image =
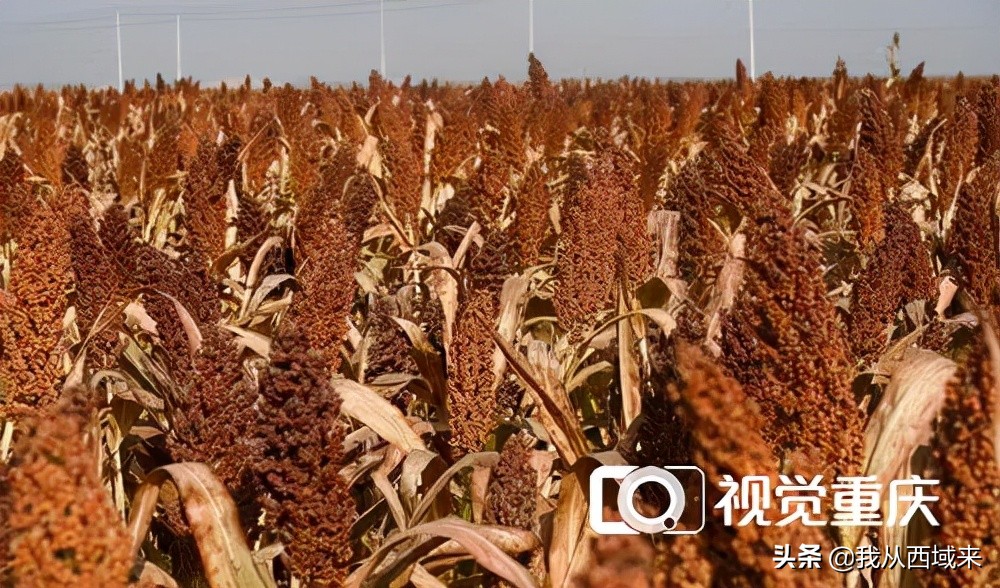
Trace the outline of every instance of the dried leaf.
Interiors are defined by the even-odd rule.
[[[641,409],[641,389],[639,360],[633,350],[636,338],[631,320],[623,320],[617,323],[618,341],[617,347],[619,368],[619,384],[622,402],[621,429],[625,431],[638,416]],[[619,289],[617,313],[622,314],[628,313],[628,306],[624,293]]]
[[[919,447],[928,443],[934,433],[934,423],[944,403],[948,385],[958,368],[954,362],[928,350],[909,348],[904,351],[903,358],[893,369],[889,385],[869,421],[865,434],[863,471],[865,475],[874,475],[885,488],[892,479],[904,479],[908,476],[910,460]],[[885,528],[880,530],[882,545],[897,545],[903,539],[895,528]],[[843,528],[842,535],[846,544],[853,547],[861,540],[862,528]],[[896,579],[901,571],[891,575]]]
[[[522,304],[527,293],[530,282],[524,275],[510,277],[505,280],[500,295],[499,316],[497,332],[506,340],[512,341],[517,331],[519,320],[519,309]],[[495,348],[493,359],[493,373],[495,381],[500,381],[506,368],[506,361],[501,350]]]
[[[956,371],[956,363],[931,351],[911,348],[905,351],[903,359],[892,372],[890,383],[868,423],[865,435],[865,449],[864,470],[867,475],[877,475],[881,483],[887,484],[909,460],[915,448],[928,442],[933,432],[934,421],[942,405],[947,385]]]
[[[657,324],[664,336],[669,336],[677,326],[676,320],[668,311],[657,308],[642,308],[621,313],[607,320],[591,331],[578,346],[579,350],[583,351],[592,346],[594,341],[603,333],[612,326],[621,321],[640,315],[645,316]]]
[[[145,537],[152,517],[159,500],[161,487],[169,480],[177,488],[182,506],[200,552],[205,576],[212,588],[277,588],[274,579],[262,574],[255,564],[252,554],[244,536],[236,505],[223,484],[207,465],[196,463],[176,463],[158,468],[149,473],[133,498],[128,527],[133,553],[137,553]]]
[[[496,465],[499,459],[499,454],[495,452],[480,452],[465,455],[446,470],[436,479],[415,510],[411,518],[411,523],[419,523],[428,512],[439,494],[446,488],[453,477],[459,472],[466,468],[475,466],[492,467]]]
[[[581,456],[587,453],[588,445],[579,421],[564,389],[556,377],[540,377],[539,365],[542,360],[541,356],[549,357],[551,353],[543,349],[543,343],[534,340],[529,348],[529,359],[525,358],[496,332],[492,332],[492,336],[503,352],[515,374],[524,382],[526,389],[540,409],[539,417],[548,435],[565,463],[570,466]]]
[[[139,584],[146,586],[151,586],[159,588],[179,588],[177,582],[168,574],[160,568],[147,561],[143,562],[143,566],[139,576]]]
[[[944,312],[950,305],[959,288],[956,282],[950,276],[946,276],[939,282],[939,297],[935,307],[935,314],[939,316],[944,316]]]
[[[653,236],[658,248],[656,257],[655,276],[665,281],[678,276],[678,267],[681,212],[658,210],[650,212],[647,223],[649,233]]]
[[[247,289],[252,289],[257,283],[258,275],[263,264],[266,259],[269,252],[274,248],[280,246],[283,241],[281,237],[275,236],[271,236],[262,243],[255,255],[247,274],[245,285]]]
[[[533,532],[522,529],[493,525],[480,524],[475,526],[476,531],[494,545],[498,546],[505,554],[516,555],[533,550],[541,544],[538,538]],[[433,557],[462,554],[466,552],[464,547],[459,541],[451,540],[432,551],[428,556]]]
[[[538,588],[537,583],[523,566],[509,556],[482,531],[483,527],[452,517],[428,522],[390,536],[385,543],[363,566],[352,573],[345,584],[346,588],[356,588],[385,585],[395,569],[415,563],[424,556],[425,547],[443,544],[442,538],[457,543],[476,560],[478,564],[518,588]],[[385,560],[396,547],[412,538],[419,538],[417,543],[381,570],[376,569],[379,563]]]
[[[331,380],[331,385],[340,395],[342,400],[341,409],[342,413],[368,426],[381,437],[407,454],[416,450],[427,450],[426,446],[407,421],[404,415],[394,406],[381,396],[366,386],[351,380],[336,377]]]
[[[552,525],[552,536],[547,548],[550,579],[552,588],[563,588],[569,586],[572,579],[587,570],[591,563],[592,554],[589,546],[593,533],[589,525],[589,478],[592,471],[600,465],[625,465],[625,460],[616,452],[606,452],[591,455],[581,460],[562,479],[559,498]]]
[[[480,523],[483,521],[483,517],[487,501],[487,490],[492,472],[492,467],[477,465],[474,467],[470,477],[470,500],[472,507],[472,518],[473,522]]]
[[[421,375],[430,384],[433,397],[433,403],[439,408],[446,408],[447,386],[443,360],[420,327],[412,322],[398,317],[389,317],[402,328],[411,344],[413,358]]]
[[[169,300],[173,305],[181,322],[189,344],[189,349],[192,357],[194,357],[201,345],[203,338],[197,323],[193,317],[180,301],[171,295],[159,290],[152,289],[148,291],[153,292]]]
[[[419,504],[418,495],[420,488],[429,484],[431,480],[439,479],[445,469],[443,461],[437,453],[429,451],[416,450],[407,455],[404,461],[399,481],[399,495],[411,516]]]
[[[446,588],[446,585],[429,572],[422,566],[418,564],[414,566],[414,568],[409,579],[416,588]]]
[[[137,327],[149,333],[157,333],[156,327],[156,323],[146,312],[142,305],[135,302],[131,302],[124,307],[125,320],[125,324],[131,327]]]
[[[590,378],[599,373],[612,370],[613,366],[610,362],[602,360],[598,362],[590,364],[579,370],[574,373],[569,381],[565,386],[566,392],[571,393],[579,387],[585,384]]]
[[[388,476],[403,459],[403,455],[396,447],[390,447],[383,457],[382,463],[372,472],[371,477],[376,487],[381,493],[389,508],[397,527],[403,531],[408,527],[406,514],[402,504]]]
[[[294,276],[287,274],[274,274],[265,277],[257,288],[253,290],[252,296],[244,299],[244,303],[240,311],[240,316],[245,316],[249,314],[253,314],[261,305],[266,297],[273,291],[285,282],[295,280]]]
[[[272,341],[271,338],[261,333],[242,328],[234,325],[227,324],[222,327],[235,334],[237,342],[241,345],[252,350],[260,356],[264,358],[270,357],[270,353]]]

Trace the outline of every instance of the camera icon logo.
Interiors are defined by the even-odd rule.
[[[636,466],[600,466],[593,471],[590,478],[589,524],[595,532],[602,535],[651,534],[695,534],[703,530],[705,519],[705,476],[703,471],[695,466],[642,467]],[[647,516],[638,510],[635,503],[636,495],[642,485],[655,484],[666,493],[666,509],[657,516]],[[604,521],[604,490],[611,480],[620,481],[615,504],[622,521]]]

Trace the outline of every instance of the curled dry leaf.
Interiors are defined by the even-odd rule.
[[[237,342],[242,346],[250,349],[263,358],[269,357],[272,343],[271,338],[261,333],[247,329],[227,324],[222,327],[235,334]]]
[[[384,453],[382,461],[371,474],[371,478],[375,486],[382,495],[398,528],[404,531],[408,526],[407,518],[404,508],[392,483],[389,479],[389,475],[402,461],[403,455],[398,448],[392,446]]]
[[[456,474],[466,468],[479,466],[484,467],[493,467],[498,463],[499,454],[495,452],[480,452],[465,455],[446,470],[436,479],[413,512],[411,519],[412,523],[419,523],[429,511],[438,497],[446,488]]]
[[[409,579],[416,588],[446,588],[446,584],[439,580],[434,575],[429,572],[421,565],[415,564]]]
[[[592,554],[590,546],[594,533],[589,526],[589,478],[592,471],[601,465],[626,465],[624,458],[616,452],[603,452],[583,457],[562,479],[559,499],[552,524],[552,535],[547,549],[550,580],[552,588],[563,588],[569,586],[572,580],[583,573],[591,563]]]
[[[946,276],[940,280],[939,287],[939,297],[935,307],[935,314],[939,316],[944,316],[944,312],[951,304],[959,288],[955,281],[950,276]]]
[[[652,235],[657,246],[655,270],[655,276],[667,283],[669,279],[678,278],[678,267],[681,213],[677,211],[658,210],[650,212],[648,219],[648,231]]]
[[[619,385],[621,394],[622,408],[621,422],[622,430],[626,430],[638,416],[641,410],[641,379],[639,358],[634,349],[636,337],[632,320],[623,320],[617,323],[618,341]],[[626,314],[628,310],[626,294],[619,289],[618,296],[618,315]]]
[[[492,467],[477,465],[472,468],[469,485],[470,491],[470,498],[472,509],[472,521],[478,523],[483,522],[484,512],[487,506],[487,492],[492,473]]]
[[[451,258],[450,266],[456,269],[462,267],[465,257],[474,242],[481,249],[485,241],[481,235],[482,228],[478,222],[473,222],[466,230],[462,240]]]
[[[447,408],[446,396],[447,392],[446,375],[443,368],[444,364],[440,355],[421,328],[409,320],[397,317],[389,317],[401,327],[406,335],[411,345],[411,354],[422,377],[429,383],[432,394],[432,404],[443,410]]]
[[[505,280],[500,294],[499,317],[497,331],[505,340],[512,341],[516,334],[520,317],[519,310],[527,293],[530,282],[524,275],[510,276]],[[493,373],[495,381],[500,381],[506,368],[506,359],[500,349],[495,349],[493,357]]]
[[[360,167],[367,168],[374,177],[382,177],[382,162],[378,147],[378,138],[372,135],[368,135],[358,153],[357,162]]]
[[[442,338],[446,351],[449,350],[454,333],[454,326],[458,310],[459,292],[459,283],[452,271],[445,271],[449,269],[454,270],[451,257],[443,247],[435,243],[431,244],[439,246],[440,250],[429,249],[431,253],[423,257],[422,261],[428,266],[437,267],[443,269],[430,270],[424,277],[424,281],[440,302],[444,315],[444,320]]]
[[[147,332],[157,334],[156,323],[146,312],[142,305],[135,302],[130,302],[124,307],[125,321],[126,326],[135,326]]]
[[[404,461],[399,480],[399,492],[400,498],[412,516],[419,500],[418,493],[421,487],[428,485],[428,478],[435,477],[435,473],[440,475],[442,469],[440,457],[435,453],[430,451],[416,450],[407,455]]]
[[[935,422],[945,401],[949,384],[958,368],[954,362],[928,350],[910,348],[905,350],[903,357],[892,372],[890,383],[870,419],[865,432],[863,475],[876,476],[878,482],[886,488],[892,479],[906,479],[910,474],[910,461],[918,448],[929,443],[934,433]],[[906,551],[907,534],[905,529],[885,527],[880,529],[881,543],[884,549],[891,549],[897,546]],[[843,536],[849,546],[863,540],[861,528],[843,528]],[[886,586],[898,586],[904,570],[889,569],[883,577]],[[883,493],[883,509],[888,510],[888,493]]]
[[[388,401],[365,385],[344,378],[334,377],[331,381],[332,388],[340,394],[342,402],[341,407],[342,413],[368,426],[381,437],[407,454],[416,450],[427,450],[426,446],[407,421],[404,415]]]
[[[196,354],[202,343],[203,337],[199,328],[197,322],[184,305],[175,297],[165,292],[158,290],[151,290],[154,294],[164,297],[172,303],[184,330],[189,346],[190,352],[192,357]]]
[[[910,348],[905,351],[902,361],[893,370],[890,383],[869,421],[865,433],[865,450],[863,470],[866,475],[875,475],[883,485],[898,475],[918,447],[928,443],[933,433],[934,421],[943,404],[947,386],[957,367],[954,362],[932,351]]]
[[[535,545],[522,535],[523,531],[504,528],[491,529],[487,526],[475,525],[454,516],[439,520],[428,522],[390,536],[380,550],[371,556],[363,566],[350,575],[345,584],[345,588],[365,588],[371,586],[384,586],[393,575],[385,572],[409,566],[421,559],[440,545],[454,544],[473,557],[478,564],[517,588],[538,588],[538,584],[528,571],[494,542],[503,534],[505,538],[500,542],[508,547]],[[382,569],[378,569],[379,564],[384,561],[399,548],[414,541],[417,545],[412,545]]]
[[[529,345],[529,357],[525,358],[508,342],[502,339],[498,333],[492,331],[492,336],[504,354],[512,370],[524,383],[529,394],[540,410],[539,418],[541,422],[564,462],[570,466],[581,456],[586,454],[588,445],[580,423],[565,390],[549,364],[554,358],[541,341],[532,341]]]
[[[727,257],[723,265],[713,289],[713,296],[707,312],[709,316],[706,332],[706,340],[708,348],[718,357],[721,353],[719,342],[722,330],[722,319],[724,315],[733,305],[743,277],[746,248],[746,235],[739,233],[731,238]]]
[[[244,302],[240,309],[239,316],[241,318],[247,317],[257,312],[261,307],[265,299],[280,286],[284,283],[294,281],[294,276],[282,273],[283,274],[274,274],[264,277],[256,288],[246,290],[245,293],[250,295],[244,297]]]
[[[133,498],[127,533],[131,537],[133,553],[138,553],[159,500],[161,487],[169,481],[177,488],[183,510],[198,547],[206,580],[212,588],[277,588],[274,579],[258,567],[244,535],[236,506],[225,487],[207,465],[196,463],[174,463],[151,471]]]
[[[145,587],[168,588],[180,588],[178,583],[168,574],[160,568],[147,561],[143,563],[143,566],[139,576],[138,584]]]
[[[480,535],[508,555],[516,555],[531,551],[540,545],[540,540],[535,534],[527,530],[496,525],[487,525],[483,524],[474,526]],[[465,546],[458,540],[450,540],[431,552],[428,556],[435,557],[457,555],[467,553]]]
[[[272,249],[279,247],[283,241],[281,237],[275,236],[271,236],[264,241],[258,249],[247,272],[246,280],[244,284],[247,290],[251,290],[255,288],[263,265]]]

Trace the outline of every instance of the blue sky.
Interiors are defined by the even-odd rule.
[[[175,73],[175,14],[181,15],[183,73],[209,83],[267,76],[276,82],[305,83],[311,74],[332,83],[366,79],[369,71],[379,66],[379,0],[210,0],[206,1],[0,0],[0,88],[20,83],[109,85],[117,83],[115,11],[122,13],[123,70],[126,79],[152,78],[160,71],[170,80]],[[929,75],[1000,73],[1000,0],[754,0],[757,71],[796,76],[829,75],[838,56],[844,57],[852,74],[886,73],[885,48],[896,30],[902,37],[901,63],[905,71],[926,60]],[[535,50],[553,77],[622,77],[731,77],[736,58],[749,59],[747,0],[535,0]],[[470,81],[501,75],[517,81],[526,75],[529,0],[385,0],[386,57],[388,76]]]

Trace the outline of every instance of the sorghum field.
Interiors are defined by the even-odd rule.
[[[840,62],[829,79],[748,79],[740,63],[733,81],[688,83],[552,81],[532,56],[528,83],[488,82],[472,86],[386,82],[374,74],[366,87],[234,87],[204,90],[191,81],[112,90],[17,88],[0,96],[0,584],[31,587],[504,586],[595,587],[1000,586],[1000,345],[995,333],[1000,305],[997,198],[1000,187],[1000,79],[902,77],[853,79]],[[884,484],[913,474],[940,480],[932,510],[941,524],[900,527],[727,526],[712,505],[723,497],[716,480],[749,476],[872,476]],[[692,464],[707,473],[708,521],[701,534],[685,536],[597,536],[588,525],[588,474],[601,464]],[[775,569],[776,544],[881,548],[934,544],[981,547],[983,567],[875,570]],[[663,497],[648,488],[639,493],[639,508],[652,508]]]

